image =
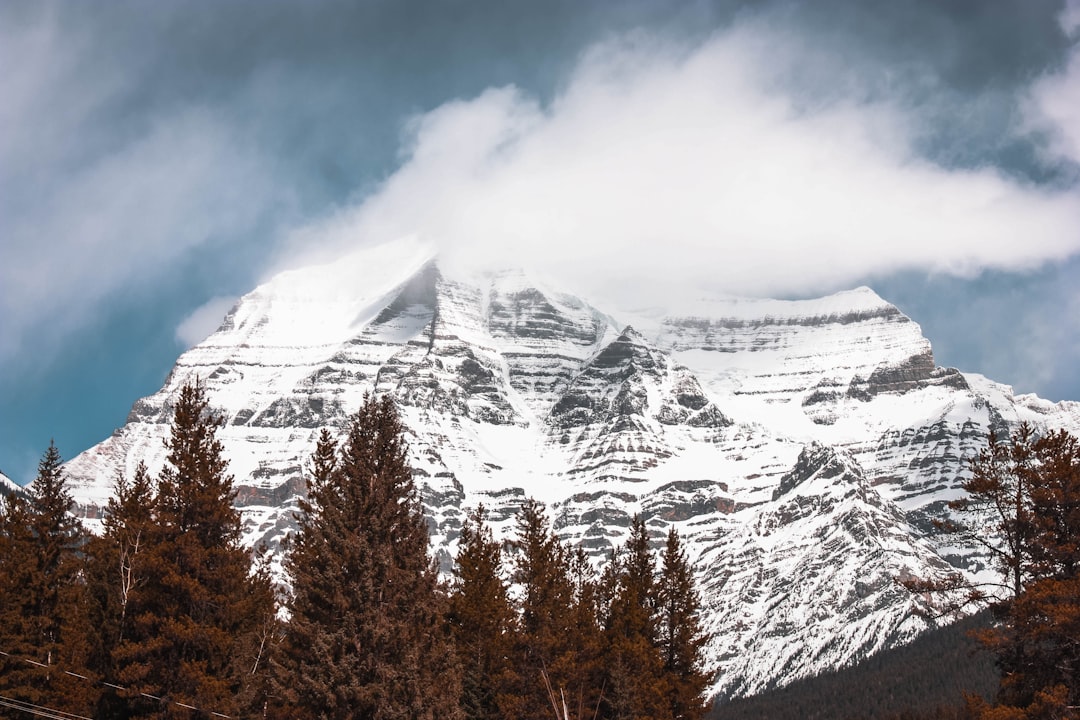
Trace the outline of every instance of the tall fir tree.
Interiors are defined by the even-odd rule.
[[[576,684],[570,687],[575,691],[567,698],[562,714],[563,720],[584,720],[597,718],[603,705],[606,677],[603,662],[603,629],[600,621],[601,603],[601,586],[595,570],[584,550],[579,546],[569,554],[569,574],[573,602],[571,610],[571,636],[575,639],[568,654],[568,664],[576,668]]]
[[[236,654],[262,626],[267,609],[274,601],[267,585],[252,574],[251,553],[241,545],[242,519],[233,505],[235,493],[217,433],[223,421],[210,410],[203,386],[188,383],[182,387],[174,407],[166,467],[161,472],[153,505],[153,519],[141,561],[132,559],[143,583],[130,586],[125,615],[131,621],[127,634],[113,653],[119,683],[161,700],[133,696],[127,710],[132,716],[189,716],[179,703],[196,706],[211,713],[234,714],[241,710],[238,699],[254,678],[238,671]],[[138,528],[125,528],[129,550]]]
[[[505,716],[526,719],[581,717],[592,717],[597,712],[601,686],[593,671],[597,644],[593,633],[579,634],[578,630],[589,630],[589,621],[581,618],[582,612],[592,613],[594,609],[583,603],[592,603],[594,596],[591,588],[580,586],[577,581],[591,582],[591,577],[580,573],[575,579],[574,555],[551,530],[542,505],[531,498],[522,506],[517,519],[517,537],[515,541],[514,582],[520,586],[517,608],[519,631],[514,656],[515,672],[519,679],[518,693],[505,706]]]
[[[516,625],[513,609],[502,572],[502,548],[485,522],[485,512],[482,504],[467,517],[462,527],[456,559],[456,576],[450,596],[450,625],[462,672],[461,706],[465,717],[471,720],[499,720],[505,715],[500,708],[500,700],[511,694],[518,681],[510,662]]]
[[[31,591],[36,585],[35,537],[32,530],[30,504],[24,496],[14,493],[0,499],[0,617],[0,661],[0,695],[20,701],[39,703],[47,699],[39,684],[40,672],[25,660],[32,659],[37,663],[40,656],[36,642],[33,613],[36,603]],[[1,717],[11,716],[5,712]]]
[[[367,397],[350,422],[347,440],[339,453],[331,436],[324,430],[316,447],[307,500],[302,504],[298,530],[292,538],[285,564],[292,581],[291,614],[284,639],[274,661],[274,699],[284,716],[295,718],[370,718],[374,720],[460,718],[460,684],[456,660],[446,623],[447,600],[428,552],[428,531],[413,484],[403,426],[391,398]]]
[[[72,513],[74,504],[62,468],[62,458],[52,442],[39,463],[37,475],[26,496],[8,495],[0,525],[0,650],[8,654],[0,667],[0,695],[80,713],[92,705],[97,694],[92,685],[70,674],[84,671],[90,644],[86,642],[85,596],[81,580],[79,552],[85,538],[80,522]]]
[[[630,534],[615,571],[615,585],[605,624],[605,663],[608,670],[608,707],[610,716],[616,720],[651,718],[657,720],[670,717],[664,698],[663,660],[660,653],[655,564],[650,548],[648,531],[642,517],[636,516]]]
[[[703,654],[708,638],[701,625],[701,604],[694,585],[692,572],[677,531],[671,527],[666,541],[656,594],[659,613],[660,648],[663,661],[664,690],[667,700],[667,708],[673,720],[701,720],[707,710],[706,694],[711,676],[705,671]]]
[[[146,583],[145,551],[154,534],[154,485],[145,465],[141,461],[130,479],[120,471],[114,481],[113,492],[107,503],[102,521],[103,533],[88,540],[85,549],[85,568],[87,593],[92,621],[90,667],[98,676],[113,684],[118,677],[113,655],[121,643],[130,636],[134,615],[132,602],[141,586]],[[105,684],[96,717],[124,717],[126,703],[118,696],[117,689]]]

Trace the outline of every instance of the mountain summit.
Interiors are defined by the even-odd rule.
[[[1020,421],[1080,432],[1080,403],[1049,403],[975,375],[938,367],[918,325],[867,287],[804,301],[711,299],[676,312],[630,312],[595,305],[515,270],[466,274],[449,269],[420,241],[409,239],[356,252],[340,261],[282,273],[242,298],[213,335],[181,356],[161,391],[135,402],[124,428],[66,464],[73,493],[89,520],[99,516],[118,471],[131,473],[141,459],[154,473],[164,461],[172,404],[182,384],[197,378],[226,423],[220,434],[234,476],[250,542],[276,546],[290,529],[310,454],[321,427],[340,428],[366,392],[393,393],[408,429],[411,457],[436,551],[447,569],[466,508],[484,503],[497,530],[507,534],[525,497],[547,502],[559,533],[601,559],[623,540],[633,516],[640,512],[657,538],[672,524],[683,534],[702,592],[719,697],[740,696],[846,664],[880,649],[905,643],[927,627],[920,603],[895,581],[906,576],[938,577],[958,569],[978,576],[987,562],[971,549],[946,544],[932,533],[991,430],[1004,434]]]

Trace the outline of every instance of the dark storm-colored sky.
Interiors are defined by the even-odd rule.
[[[178,354],[219,318],[228,302],[317,243],[330,218],[356,219],[357,242],[383,241],[371,227],[439,235],[458,252],[560,255],[585,244],[588,273],[614,284],[653,268],[709,291],[803,297],[867,283],[921,324],[941,362],[1056,399],[1080,399],[1080,240],[1078,88],[1077,3],[1018,0],[1011,2],[670,2],[136,2],[58,3],[15,0],[0,8],[0,470],[25,483],[51,436],[69,458],[121,426],[133,400],[157,390]],[[531,218],[537,195],[555,198],[543,211],[567,220],[540,239],[515,232]],[[739,196],[746,211],[714,217],[711,197]],[[495,203],[499,210],[481,223],[454,210],[462,205]],[[415,229],[401,199],[423,207]],[[698,267],[731,267],[730,274],[694,275]],[[558,193],[576,178],[588,178],[567,199]]]

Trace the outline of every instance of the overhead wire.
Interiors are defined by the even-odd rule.
[[[84,675],[62,669],[58,666],[46,664],[0,650],[0,655],[16,661],[20,661],[41,668],[49,668],[69,676],[81,679],[92,684],[96,684],[132,694],[132,695],[158,701],[165,704],[170,704],[196,712],[202,712],[224,720],[235,720],[231,716],[218,712],[205,709],[189,704],[139,691],[102,680],[95,680]],[[25,711],[35,715],[53,718],[57,720],[93,720],[86,717],[36,705],[15,699],[0,696],[0,707],[8,707]],[[23,707],[11,703],[21,703],[27,706]]]
[[[54,720],[92,720],[92,718],[24,701],[0,695],[0,707],[6,707],[22,711],[37,716],[51,718]]]

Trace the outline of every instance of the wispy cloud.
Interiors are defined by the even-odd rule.
[[[3,73],[4,101],[0,106],[0,231],[3,237],[3,260],[0,264],[0,361],[9,361],[32,347],[39,360],[44,350],[92,320],[104,300],[112,296],[149,288],[193,249],[230,240],[250,229],[272,206],[276,195],[264,155],[244,139],[238,128],[211,107],[189,104],[164,113],[125,118],[130,124],[105,128],[100,119],[107,105],[128,90],[137,68],[125,74],[109,63],[97,63],[95,74],[87,74],[80,64],[89,52],[88,41],[70,28],[62,28],[56,15],[45,9],[17,30],[0,30],[0,67]]]
[[[177,340],[185,349],[192,347],[206,338],[220,327],[226,315],[239,299],[235,297],[215,297],[197,308],[180,322],[176,329],[175,335]]]
[[[451,258],[530,264],[602,292],[633,298],[674,292],[674,285],[753,294],[799,293],[837,286],[871,275],[909,269],[968,274],[987,268],[1023,270],[1080,252],[1080,192],[1044,189],[990,168],[944,167],[919,156],[920,107],[895,96],[833,89],[815,102],[812,88],[792,84],[807,56],[787,50],[800,43],[760,24],[744,23],[690,49],[632,35],[592,48],[553,101],[545,104],[512,87],[489,90],[474,98],[445,104],[409,123],[402,167],[362,203],[296,235],[293,250],[340,248],[415,233],[438,242]],[[822,53],[814,61],[840,64]]]
[[[1029,118],[1035,128],[1045,131],[1049,137],[1048,153],[1051,163],[1063,158],[1080,164],[1080,0],[1070,0],[1059,17],[1062,29],[1073,42],[1062,67],[1041,77],[1032,88]]]

